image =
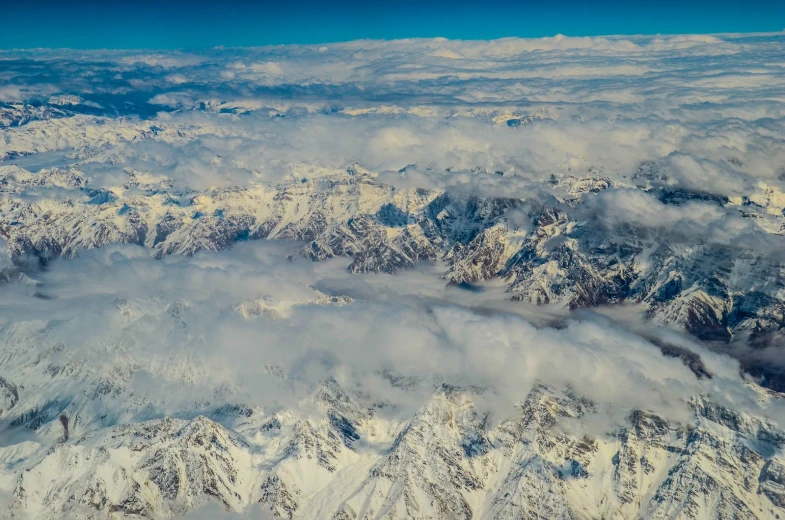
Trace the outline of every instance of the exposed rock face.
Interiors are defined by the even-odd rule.
[[[7,413],[19,400],[18,388],[12,383],[1,377],[0,378],[0,417]]]

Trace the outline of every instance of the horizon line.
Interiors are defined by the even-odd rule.
[[[505,36],[487,39],[468,39],[450,38],[438,36],[421,36],[385,39],[381,38],[363,38],[348,40],[323,41],[316,43],[280,43],[261,45],[222,45],[200,46],[164,47],[9,47],[0,47],[0,52],[71,51],[99,52],[104,51],[145,51],[168,52],[204,50],[232,50],[292,47],[322,47],[328,45],[342,45],[363,42],[382,42],[395,43],[417,41],[435,41],[477,43],[489,43],[507,40],[517,40],[532,41],[551,40],[560,38],[569,39],[603,39],[674,37],[685,36],[703,36],[726,37],[785,36],[785,28],[779,31],[729,32],[686,32],[630,33],[571,35],[560,33],[550,36],[531,37],[513,36]]]

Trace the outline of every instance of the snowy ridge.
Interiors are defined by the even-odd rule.
[[[168,180],[126,170],[127,182],[118,188],[91,187],[79,169],[45,169],[34,175],[17,166],[1,166],[0,229],[14,255],[34,254],[45,259],[75,255],[79,250],[119,243],[139,244],[152,249],[157,256],[222,250],[244,239],[290,239],[306,242],[301,254],[315,260],[349,256],[349,272],[392,272],[413,267],[420,261],[444,260],[448,265],[443,277],[456,285],[501,277],[513,298],[540,304],[560,304],[575,308],[623,302],[644,302],[653,321],[678,324],[702,339],[727,341],[742,331],[758,334],[782,331],[785,320],[785,287],[781,281],[782,263],[751,246],[709,243],[701,235],[674,237],[669,229],[647,228],[645,222],[610,226],[586,211],[603,192],[639,197],[643,203],[679,212],[685,198],[711,211],[726,212],[746,221],[760,235],[779,242],[785,220],[774,207],[701,199],[701,193],[671,192],[666,188],[624,186],[599,177],[567,177],[542,184],[554,194],[551,204],[512,198],[466,196],[418,188],[401,189],[376,181],[374,174],[355,164],[343,172],[325,172],[269,187],[221,188],[198,192],[175,191]],[[778,222],[777,230],[757,224],[763,218]]]
[[[90,518],[101,510],[115,516],[170,517],[215,500],[232,512],[256,507],[278,518],[594,518],[598,517],[691,519],[731,517],[749,519],[772,518],[785,512],[784,461],[766,454],[783,446],[785,435],[768,425],[697,398],[694,404],[696,427],[682,428],[640,411],[630,411],[624,426],[611,437],[599,439],[567,433],[559,426],[561,419],[579,420],[592,412],[592,403],[543,387],[534,388],[520,405],[519,415],[493,427],[474,407],[472,390],[443,387],[410,419],[394,423],[375,418],[373,409],[339,388],[334,381],[328,381],[312,398],[323,414],[307,419],[285,411],[270,415],[244,407],[220,407],[210,417],[200,416],[188,421],[165,419],[107,428],[49,447],[30,445],[3,448],[5,481],[13,487],[13,496],[3,513],[49,517]],[[27,452],[20,464],[18,452],[23,447]]]

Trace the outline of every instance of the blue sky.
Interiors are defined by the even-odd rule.
[[[585,36],[615,34],[657,34],[782,31],[785,27],[785,1],[767,0],[650,0],[642,2],[609,0],[516,1],[510,0],[460,0],[437,2],[402,0],[388,2],[345,0],[331,2],[310,0],[279,2],[252,0],[32,0],[18,1],[4,0],[2,10],[5,21],[0,36],[0,48],[60,47],[83,48],[178,48],[333,42],[367,38],[445,37],[455,39],[488,39],[511,36],[538,37],[556,35]]]

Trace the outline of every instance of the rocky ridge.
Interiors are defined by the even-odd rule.
[[[255,239],[286,239],[304,242],[301,255],[312,260],[349,257],[349,272],[392,272],[413,267],[424,261],[444,261],[444,278],[452,284],[471,284],[496,278],[504,280],[511,298],[541,304],[565,305],[572,308],[621,303],[643,304],[651,320],[679,325],[701,339],[726,342],[740,335],[781,335],[785,321],[785,288],[782,264],[773,256],[749,246],[715,243],[700,236],[680,236],[669,229],[654,229],[635,223],[610,226],[585,211],[595,197],[612,190],[636,190],[653,204],[679,206],[697,201],[720,211],[736,212],[772,241],[780,240],[785,220],[777,198],[765,193],[737,203],[659,186],[626,186],[598,176],[554,178],[544,184],[548,197],[531,199],[474,196],[416,188],[401,189],[377,181],[375,174],[355,165],[346,170],[293,179],[272,187],[220,188],[199,192],[175,190],[168,179],[126,169],[127,182],[117,187],[93,187],[77,167],[44,169],[34,174],[17,166],[0,166],[0,233],[17,259],[30,254],[43,261],[114,243],[138,244],[151,249],[155,256],[222,250],[239,241]]]

